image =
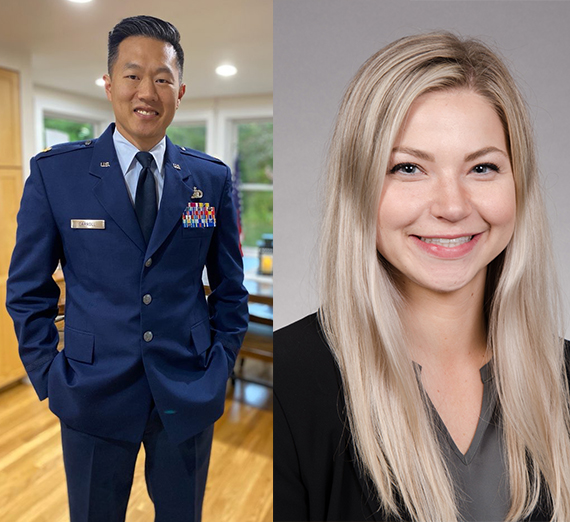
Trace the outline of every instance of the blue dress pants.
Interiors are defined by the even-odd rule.
[[[133,479],[135,464],[141,444],[98,437],[77,431],[61,422],[64,464],[66,473],[71,522],[124,522]],[[213,425],[180,445],[170,443],[157,411],[153,407],[142,440],[146,451],[145,474],[147,489],[155,508],[155,522],[200,522],[213,434]]]

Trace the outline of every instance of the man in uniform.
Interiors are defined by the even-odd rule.
[[[61,420],[63,449],[72,521],[124,521],[137,454],[142,441],[146,451],[145,476],[158,522],[200,521],[214,422],[222,414],[227,381],[247,327],[247,302],[229,168],[221,162],[200,152],[173,145],[164,135],[185,92],[182,76],[184,58],[177,29],[169,23],[146,15],[123,19],[109,34],[108,73],[105,77],[106,91],[116,119],[98,139],[52,147],[33,158],[19,213],[17,239],[9,274],[7,306],[15,324],[21,357],[40,400],[49,397],[50,408]],[[57,352],[58,335],[54,322],[58,307],[59,290],[51,275],[60,261],[66,281],[65,349]],[[201,275],[205,265],[212,291],[206,301]]]

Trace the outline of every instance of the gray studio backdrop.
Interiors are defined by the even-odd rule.
[[[274,0],[274,167],[276,172],[274,189],[275,281],[275,327],[279,328],[316,310],[318,306],[316,278],[318,228],[320,217],[324,161],[333,123],[343,92],[360,65],[372,54],[388,43],[404,35],[442,29],[482,39],[500,52],[506,60],[526,97],[535,125],[539,160],[553,232],[553,237],[566,308],[566,338],[570,335],[569,297],[570,291],[570,33],[570,1],[499,1],[321,0]]]

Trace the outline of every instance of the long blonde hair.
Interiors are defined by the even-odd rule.
[[[407,350],[402,317],[403,298],[376,249],[377,212],[385,173],[396,136],[413,101],[427,91],[467,88],[485,97],[495,109],[503,124],[516,186],[517,212],[515,231],[507,249],[488,266],[485,307],[488,330],[488,347],[493,353],[493,367],[503,427],[511,502],[507,520],[518,520],[530,514],[543,494],[552,510],[552,521],[570,521],[570,421],[558,293],[547,221],[538,177],[532,132],[526,106],[506,66],[486,45],[474,40],[462,40],[451,33],[433,33],[402,38],[376,53],[360,68],[344,95],[330,147],[321,243],[321,307],[318,318],[341,372],[352,438],[360,464],[375,487],[379,503],[386,512],[402,516],[406,509],[414,521],[457,521],[457,496],[428,412],[424,402]]]

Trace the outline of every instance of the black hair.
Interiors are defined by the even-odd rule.
[[[141,15],[139,16],[125,18],[118,23],[109,33],[108,40],[108,73],[111,74],[112,68],[118,57],[118,49],[121,42],[125,39],[131,36],[143,36],[153,38],[171,44],[175,51],[180,82],[182,79],[184,60],[184,53],[180,43],[180,35],[175,26],[170,23],[151,16]]]

